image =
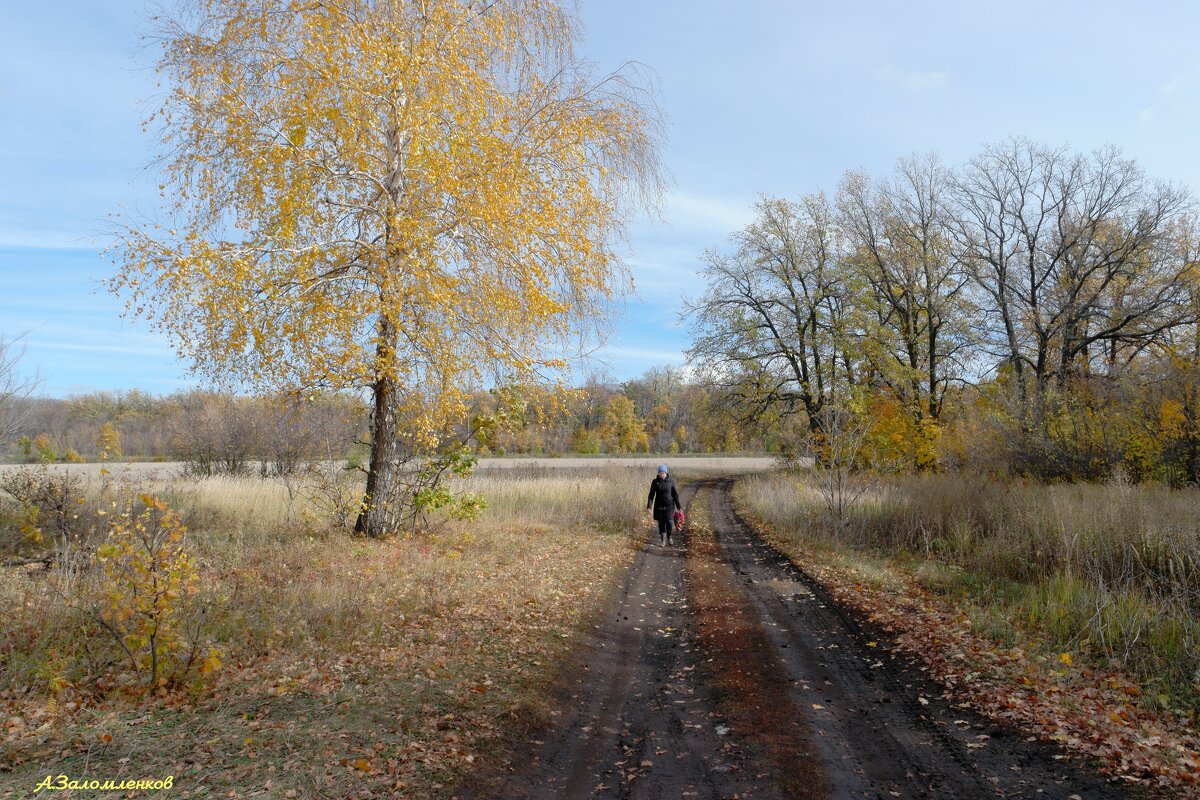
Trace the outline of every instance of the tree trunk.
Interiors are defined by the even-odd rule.
[[[364,498],[355,526],[355,532],[374,538],[380,538],[396,530],[395,511],[391,496],[394,491],[397,463],[397,437],[396,388],[393,380],[387,377],[380,377],[372,387],[373,405],[371,420],[371,455]]]
[[[371,417],[371,455],[364,498],[355,526],[356,533],[375,538],[381,538],[398,529],[398,515],[394,495],[398,466],[398,410],[399,400],[396,383],[384,367],[393,356],[392,344],[395,338],[395,328],[387,318],[382,317],[379,324],[380,340],[378,351],[380,362],[380,374],[372,387],[373,405]]]

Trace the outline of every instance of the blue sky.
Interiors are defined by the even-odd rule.
[[[659,77],[660,104],[669,124],[663,157],[674,180],[660,219],[636,224],[629,261],[638,287],[602,356],[616,379],[637,376],[653,365],[681,363],[688,336],[677,320],[682,295],[699,295],[698,256],[749,220],[751,204],[760,193],[792,197],[819,190],[831,193],[849,168],[885,173],[899,157],[933,150],[953,165],[1010,134],[1084,150],[1113,142],[1154,176],[1200,188],[1200,60],[1193,39],[1200,26],[1200,4],[1189,2],[873,2],[837,3],[704,0],[581,0],[586,55],[604,72],[632,59],[652,67]],[[57,396],[99,389],[140,389],[164,393],[195,383],[165,341],[141,321],[121,321],[120,302],[96,289],[113,268],[98,255],[106,214],[130,207],[153,208],[152,141],[141,133],[142,101],[156,92],[151,53],[140,49],[138,31],[149,7],[140,0],[51,0],[41,3],[0,0],[0,279],[0,335],[29,332],[23,367],[42,372],[46,394]]]

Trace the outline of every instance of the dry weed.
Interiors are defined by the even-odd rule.
[[[1200,713],[1200,507],[1195,490],[1176,491],[1152,486],[1106,485],[1032,485],[994,482],[967,476],[928,476],[893,479],[864,497],[837,545],[940,567],[933,570],[919,570],[926,585],[974,599],[984,617],[1006,620],[1009,628],[1035,630],[1049,653],[1068,650],[1131,670],[1147,687],[1147,699]],[[742,500],[759,518],[793,540],[828,549],[834,543],[816,489],[792,475],[749,476],[738,489]]]

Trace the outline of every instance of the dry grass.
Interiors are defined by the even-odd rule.
[[[841,541],[833,541],[820,492],[800,476],[749,476],[740,487],[740,498],[756,515],[797,543],[821,549],[871,553],[897,560],[927,587],[970,600],[978,622],[1006,644],[1033,632],[1047,652],[1069,651],[1107,665],[1118,664],[1135,673],[1147,688],[1146,701],[1165,702],[1194,715],[1200,708],[1200,493],[1126,485],[1028,485],[961,476],[909,477],[874,485],[854,508]]]
[[[628,542],[644,499],[643,474],[612,469],[584,474],[485,474],[469,482],[491,505],[476,524],[445,523],[429,536],[378,543],[316,528],[283,482],[254,479],[161,480],[148,487],[185,514],[203,585],[186,613],[194,619],[205,609],[204,636],[225,653],[215,684],[196,696],[176,693],[150,701],[122,695],[117,680],[82,656],[84,644],[98,661],[110,654],[111,644],[80,633],[80,617],[42,575],[0,572],[0,605],[20,611],[1,628],[0,695],[9,723],[0,758],[0,796],[25,796],[48,774],[85,778],[175,777],[173,793],[181,796],[360,797],[443,797],[458,775],[474,766],[513,719],[537,714],[555,668],[592,614],[604,603],[633,552]]]

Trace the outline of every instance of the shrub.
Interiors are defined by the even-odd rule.
[[[581,427],[577,432],[572,446],[572,450],[577,453],[584,454],[598,454],[601,450],[601,443],[599,437],[591,430],[585,427]]]
[[[314,527],[336,530],[350,530],[363,504],[363,483],[358,477],[358,470],[343,468],[333,462],[315,462],[307,464],[299,474],[282,476],[289,493],[289,511],[296,496],[305,500],[303,515],[306,523]]]
[[[58,457],[48,434],[40,433],[33,442],[36,448],[36,459],[39,463],[46,464],[57,462]]]
[[[99,618],[123,650],[136,673],[146,676],[149,686],[158,686],[168,670],[174,679],[183,678],[197,661],[198,649],[194,639],[192,647],[186,649],[178,620],[180,603],[198,587],[198,574],[184,543],[186,528],[177,516],[159,499],[144,494],[140,499],[141,511],[129,506],[111,520],[104,543],[97,548],[95,558],[104,571],[97,600]],[[200,668],[205,671],[219,664],[219,657],[211,651]]]
[[[4,547],[11,552],[19,551],[24,546],[44,544],[48,537],[62,540],[79,540],[85,537],[94,524],[94,510],[85,500],[81,478],[65,472],[52,471],[46,464],[9,470],[0,474],[0,491],[9,497],[0,516]]]

